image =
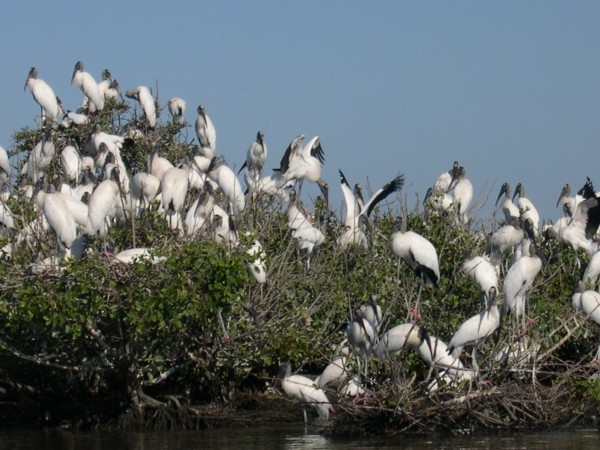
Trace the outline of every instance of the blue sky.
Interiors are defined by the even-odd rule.
[[[33,125],[39,108],[23,87],[31,65],[71,110],[77,108],[83,94],[69,82],[75,61],[81,60],[98,81],[102,70],[107,67],[125,90],[141,85],[158,86],[161,104],[178,95],[187,101],[186,119],[193,124],[197,104],[204,104],[217,129],[218,153],[239,168],[258,129],[264,130],[269,150],[268,167],[276,167],[290,140],[298,134],[319,135],[327,157],[322,176],[329,182],[334,209],[341,205],[338,169],[342,169],[350,182],[378,188],[401,171],[407,176],[404,191],[410,207],[456,158],[464,167],[475,188],[474,204],[487,203],[475,217],[487,220],[502,182],[524,182],[527,196],[536,204],[543,219],[560,217],[555,202],[565,181],[578,190],[589,175],[600,188],[600,2],[511,1],[401,2],[330,1],[116,2],[19,2],[3,5],[4,27],[0,47],[3,61],[0,94],[0,145],[10,148],[14,129]],[[165,110],[160,121],[169,117]]]

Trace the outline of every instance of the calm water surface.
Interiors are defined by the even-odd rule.
[[[43,449],[104,450],[214,449],[369,449],[390,448],[413,449],[545,449],[581,450],[589,448],[600,448],[600,433],[595,429],[576,429],[564,431],[550,431],[531,433],[521,433],[486,436],[472,436],[413,438],[386,440],[372,438],[366,439],[331,439],[320,436],[318,428],[310,426],[305,428],[304,424],[284,424],[265,427],[173,432],[113,432],[79,433],[54,429],[40,430],[0,430],[0,450],[9,449],[24,449],[39,450]]]

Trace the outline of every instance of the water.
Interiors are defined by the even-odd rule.
[[[488,436],[424,437],[399,438],[388,440],[374,438],[362,439],[333,439],[322,436],[317,428],[310,426],[305,428],[304,424],[284,424],[261,427],[247,428],[225,428],[210,430],[167,432],[101,432],[79,433],[57,429],[29,430],[0,430],[0,450],[21,450],[66,449],[105,450],[212,449],[319,449],[369,449],[390,448],[413,449],[548,449],[579,450],[587,448],[600,448],[600,433],[595,429],[578,428],[570,430],[556,430],[528,433],[497,434]]]

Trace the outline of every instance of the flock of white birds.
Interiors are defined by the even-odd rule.
[[[10,241],[2,249],[2,256],[9,257],[16,246],[33,243],[41,230],[53,230],[56,237],[56,252],[34,266],[33,271],[59,270],[64,257],[82,257],[88,236],[106,237],[107,231],[156,204],[170,227],[186,237],[204,236],[235,248],[240,240],[234,223],[252,199],[265,192],[286,205],[291,238],[306,258],[307,271],[310,267],[310,258],[327,237],[323,226],[315,221],[300,200],[303,182],[316,183],[327,200],[329,185],[320,177],[325,155],[318,136],[306,140],[302,134],[291,141],[280,162],[280,167],[268,175],[262,174],[268,154],[265,136],[261,130],[249,147],[242,169],[246,186],[244,190],[238,176],[216,153],[217,131],[203,104],[198,107],[194,126],[198,142],[183,162],[170,161],[161,155],[157,144],[148,155],[146,172],[130,173],[120,154],[126,136],[107,134],[96,125],[82,149],[69,144],[58,150],[52,138],[58,127],[76,127],[93,122],[95,114],[103,109],[107,98],[123,100],[119,84],[106,69],[99,83],[77,61],[70,82],[81,90],[85,98],[75,112],[66,111],[51,87],[39,77],[36,68],[31,69],[25,82],[41,112],[40,125],[44,130],[42,139],[32,148],[20,170],[21,187],[10,187],[15,177],[6,150],[0,146],[0,174],[4,187],[0,201],[0,233]],[[414,350],[440,373],[438,378],[451,383],[480,378],[476,355],[478,346],[498,329],[502,315],[511,314],[518,320],[525,320],[526,302],[534,281],[546,261],[537,244],[542,231],[592,256],[580,287],[573,297],[573,306],[600,324],[600,296],[594,288],[600,272],[599,243],[594,239],[600,220],[599,197],[589,180],[574,197],[566,184],[556,206],[562,206],[564,217],[540,230],[540,218],[533,203],[525,195],[524,185],[518,184],[512,197],[508,183],[503,185],[496,202],[504,213],[505,223],[490,236],[486,253],[464,262],[461,270],[472,279],[485,298],[486,308],[464,322],[447,345],[418,324],[420,289],[410,322],[396,326],[379,336],[382,309],[372,299],[358,310],[347,328],[347,342],[358,354],[366,377],[369,357],[385,358],[395,352]],[[356,395],[364,391],[357,376],[363,371],[349,372],[346,364],[348,355],[345,347],[316,380],[291,373],[288,365],[280,376],[285,393],[316,409],[321,418],[327,418],[332,407],[323,388],[335,387],[345,394]],[[402,174],[386,184],[365,203],[359,184],[352,188],[340,170],[340,183],[346,206],[344,231],[336,240],[342,249],[354,244],[368,248],[369,217],[376,205],[404,186]],[[427,193],[425,203],[428,210],[453,211],[456,226],[468,228],[473,187],[462,166],[455,161],[451,169],[442,173]],[[426,237],[406,229],[407,221],[402,219],[391,237],[391,251],[410,267],[423,286],[436,286],[441,276],[436,248]],[[145,127],[135,133],[151,136],[157,123],[157,104],[149,88],[142,86],[127,91],[125,96],[136,101],[143,112]],[[8,204],[10,195],[24,195],[33,199],[38,216],[19,230]],[[266,282],[267,270],[261,244],[256,240],[247,253],[257,258],[248,266],[258,283]],[[130,264],[141,258],[163,261],[148,248],[132,248],[112,256],[117,261]],[[185,123],[186,101],[177,97],[168,100],[168,109],[174,122]],[[48,169],[58,157],[62,171],[59,184],[46,179]],[[511,265],[500,285],[500,261],[508,252],[514,252]],[[459,358],[464,347],[473,345],[472,368],[465,367]],[[191,202],[185,202],[192,189],[201,193]],[[500,296],[503,288],[501,311],[496,301]]]

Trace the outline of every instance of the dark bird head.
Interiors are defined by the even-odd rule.
[[[524,187],[522,183],[520,181],[516,186],[515,191],[512,198],[514,201],[514,198],[518,195],[520,199],[521,198],[525,196]]]
[[[28,74],[24,88],[25,91],[29,80],[30,79],[37,79],[37,74],[38,76],[37,70],[35,67],[31,67],[31,68]]]
[[[495,205],[497,206],[498,203],[501,197],[502,198],[504,195],[506,198],[510,198],[510,187],[508,183],[506,182],[504,182],[501,187],[501,189],[497,198]]]
[[[108,69],[104,69],[102,73],[102,80],[111,80],[112,82],[112,76],[109,70]]]
[[[83,67],[84,69],[83,62],[79,61],[75,64],[74,69],[72,74],[71,83],[72,85],[74,78],[77,73],[78,72],[83,71]]]
[[[556,204],[556,206],[557,208],[563,198],[566,198],[570,196],[571,190],[570,186],[567,182],[563,187],[560,194]]]

